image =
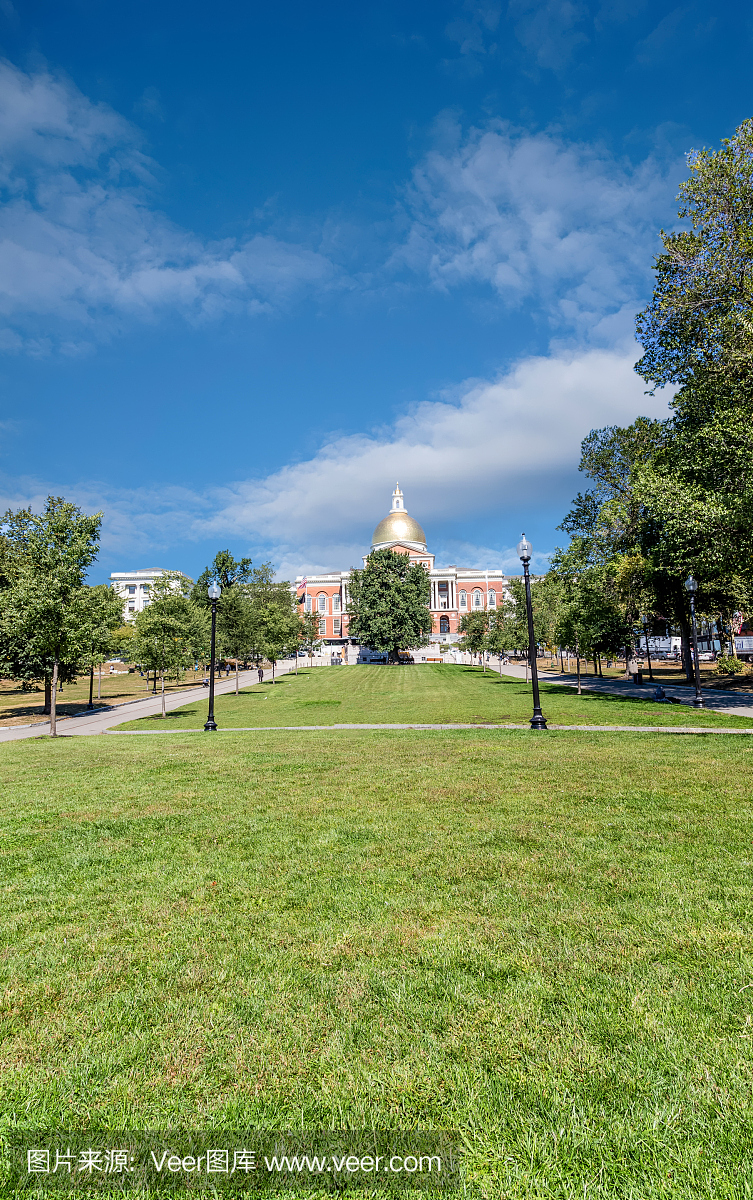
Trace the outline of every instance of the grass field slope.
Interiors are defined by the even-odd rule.
[[[15,742],[0,746],[0,1133],[12,1127],[456,1129],[463,1143],[464,1194],[472,1197],[696,1200],[742,1197],[753,1174],[753,876],[750,747],[746,738],[479,731],[263,732],[250,737],[102,737]],[[515,686],[469,679],[473,697],[521,695]],[[286,702],[241,700],[261,708]]]
[[[475,667],[430,664],[400,667],[364,666],[304,670],[245,690],[237,697],[228,695],[217,698],[215,714],[221,728],[383,723],[523,723],[530,718],[532,707],[530,684]],[[585,692],[579,697],[575,690],[541,681],[543,713],[552,724],[583,725],[688,725],[696,727],[753,727],[753,720],[694,710],[685,705],[669,705]],[[167,719],[150,718],[117,727],[123,729],[201,728],[206,718],[206,703],[187,705],[168,714]]]

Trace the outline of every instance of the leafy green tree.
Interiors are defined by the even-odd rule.
[[[485,647],[491,654],[500,658],[508,648],[503,608],[501,608],[489,612],[489,623]]]
[[[747,120],[739,126],[733,138],[723,140],[719,150],[694,151],[688,158],[692,176],[679,188],[680,216],[691,228],[675,233],[660,233],[665,251],[655,259],[656,280],[651,304],[637,317],[638,337],[646,351],[636,368],[643,378],[660,387],[670,382],[692,390],[690,395],[680,396],[680,408],[688,400],[699,400],[693,389],[699,384],[709,402],[714,394],[728,404],[735,393],[738,402],[749,392],[753,360],[753,121]]]
[[[429,609],[430,583],[428,571],[420,564],[411,564],[407,555],[384,549],[370,553],[362,572],[352,571],[349,578],[349,635],[378,652],[387,654],[390,662],[398,662],[398,652],[427,644],[432,631],[432,617]]]
[[[239,691],[239,657],[246,657],[253,651],[255,644],[255,626],[253,605],[240,585],[235,584],[222,592],[217,609],[217,641],[224,653],[235,658],[235,670],[236,696]]]
[[[214,581],[218,582],[223,592],[246,583],[252,575],[252,560],[248,558],[235,559],[229,550],[223,550],[216,554],[212,564],[203,571],[193,586],[191,593],[191,600],[200,607],[210,607],[211,603],[207,594],[209,585]]]
[[[270,603],[255,610],[254,619],[256,634],[256,644],[263,656],[272,664],[274,681],[276,664],[279,659],[296,652],[300,644],[300,635],[301,623],[299,615],[289,607],[287,611],[277,604]]]
[[[321,637],[319,633],[319,615],[314,611],[301,613],[300,618],[300,630],[301,648],[308,651],[310,659],[309,665],[312,666],[312,657],[314,650],[318,649],[322,644]]]
[[[30,509],[6,512],[0,527],[2,538],[2,559],[1,578],[5,585],[0,590],[0,669],[7,677],[19,679],[44,679],[49,704],[51,736],[56,736],[56,708],[59,683],[75,679],[87,652],[87,635],[92,632],[85,619],[87,599],[84,579],[98,552],[102,514],[87,515],[78,507],[62,498],[49,496],[42,515],[33,514]]]
[[[78,619],[82,643],[86,646],[83,665],[87,665],[92,672],[97,664],[99,668],[98,687],[98,699],[101,698],[101,665],[104,660],[123,646],[125,638],[116,636],[122,627],[124,599],[106,584],[93,587],[82,589],[79,600],[74,607],[74,620]]]
[[[296,608],[296,602],[292,594],[289,582],[274,579],[275,571],[271,563],[266,563],[259,567],[252,570],[243,585],[243,591],[254,607],[261,609],[273,604],[282,609],[286,613]]]
[[[136,616],[136,652],[142,665],[155,672],[155,687],[157,673],[161,676],[162,717],[166,717],[164,682],[166,672],[172,669],[178,673],[197,658],[205,656],[209,638],[207,612],[188,599],[186,579],[176,572],[165,572],[152,583],[149,605]]]
[[[464,614],[461,618],[458,629],[462,636],[458,647],[472,656],[481,655],[487,647],[487,640],[489,629],[489,613],[484,610],[473,610]],[[485,660],[483,664],[485,674]]]

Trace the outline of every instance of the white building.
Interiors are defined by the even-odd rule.
[[[165,568],[153,568],[151,569],[141,569],[128,572],[114,572],[110,574],[111,588],[125,598],[125,620],[132,622],[137,614],[149,605],[151,587],[154,581],[165,573]],[[173,573],[181,576],[189,585],[194,581],[180,572]]]

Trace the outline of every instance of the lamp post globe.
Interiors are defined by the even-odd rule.
[[[540,704],[536,654],[536,646],[533,621],[529,565],[532,554],[532,546],[523,533],[517,547],[518,556],[523,564],[524,574],[529,645],[529,657],[531,672],[533,699],[533,715],[530,721],[531,729],[536,730],[547,730],[547,724],[542,712]]]
[[[691,573],[684,585],[689,597],[691,618],[693,660],[693,670],[695,686],[695,696],[692,702],[693,707],[700,708],[705,707],[705,702],[701,691],[697,639],[697,629],[695,607],[695,598],[698,587],[697,582]]]
[[[208,718],[204,726],[204,731],[217,731],[217,726],[214,717],[214,684],[216,653],[215,648],[216,622],[216,610],[217,602],[221,595],[221,586],[214,580],[208,588],[207,594],[211,602],[211,644],[210,663],[209,700]]]

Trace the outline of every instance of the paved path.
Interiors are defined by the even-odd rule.
[[[431,731],[492,729],[497,730],[530,730],[530,724],[451,724],[347,724],[265,727],[226,727],[216,732],[227,734],[245,732],[264,733],[276,731],[304,732],[311,731],[333,731],[426,730]],[[674,734],[734,734],[753,735],[753,728],[673,727],[580,725],[566,725],[548,724],[548,731],[580,731],[593,733],[608,732],[661,733]],[[172,729],[129,730],[109,729],[103,731],[113,736],[139,736],[153,734],[184,734],[204,733],[203,729]]]
[[[603,679],[581,674],[581,686],[585,690],[652,700],[657,683],[646,683],[639,685],[620,679]],[[753,700],[747,703],[740,693],[730,690],[704,689],[705,709],[727,715],[753,718]],[[539,683],[551,683],[566,686],[577,686],[577,675],[558,673],[539,670]],[[663,684],[667,695],[676,697],[688,705],[695,696],[695,688],[684,685]],[[526,667],[515,664],[506,665],[501,668],[495,663],[492,668],[504,675],[525,680]]]
[[[161,714],[161,694],[157,693],[143,699],[92,711],[87,711],[77,716],[57,719],[58,736],[92,735],[107,732],[111,727],[144,717]],[[17,726],[0,729],[0,742],[12,741],[49,735],[50,729],[49,721],[29,726]],[[172,694],[165,699],[165,709],[170,711],[191,703],[198,702],[208,705],[209,688],[203,686]],[[230,693],[235,691],[235,674],[223,679],[215,679],[215,696]],[[246,687],[258,682],[257,669],[240,672],[239,681],[240,687]],[[295,664],[286,662],[277,666],[275,674],[276,678],[295,669]],[[267,669],[264,677],[266,682],[271,681],[272,671]]]

